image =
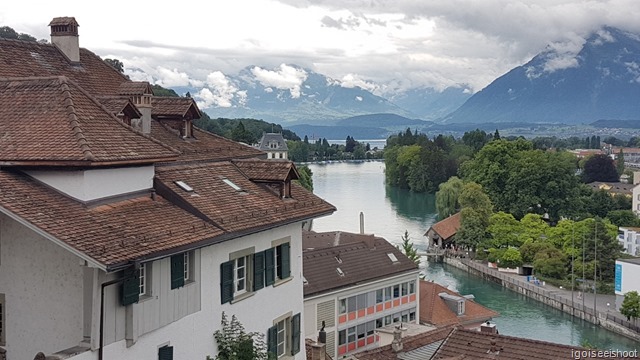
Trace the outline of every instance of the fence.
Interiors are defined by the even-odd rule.
[[[468,259],[458,259],[461,263],[479,272],[490,276],[501,281],[526,290],[538,296],[529,296],[539,300],[544,299],[543,302],[561,310],[577,315],[576,312],[583,314],[583,318],[597,324],[599,323],[598,319],[603,318],[616,323],[640,335],[640,326],[636,325],[631,322],[616,317],[608,313],[600,312],[593,308],[582,304],[582,301],[576,302],[554,292],[522,280],[513,277]]]

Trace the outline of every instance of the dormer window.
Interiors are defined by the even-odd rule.
[[[269,142],[269,147],[272,149],[277,149],[278,147],[278,143],[276,142],[271,142],[270,144]]]
[[[193,125],[191,120],[187,120],[184,122],[183,137],[186,138],[191,138],[192,136],[192,127]]]

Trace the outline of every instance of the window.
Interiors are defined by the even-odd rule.
[[[150,266],[149,264],[145,263],[144,263],[140,265],[139,272],[139,296],[151,295],[150,294],[149,279],[148,274]]]
[[[163,346],[158,349],[158,360],[173,360],[173,347],[171,346]]]
[[[290,245],[288,242],[280,245],[276,246],[275,250],[276,262],[275,260],[276,268],[276,275],[278,279],[285,279],[290,277]]]
[[[340,330],[338,334],[338,345],[342,345],[346,344],[346,330]]]
[[[5,300],[5,296],[4,294],[0,294],[0,346],[6,346],[6,338],[5,334],[6,330],[6,313]]]
[[[394,285],[393,288],[393,298],[395,299],[399,297],[400,295],[400,285]]]
[[[383,302],[383,289],[378,289],[376,292],[376,304]]]
[[[357,303],[356,298],[357,297],[353,296],[349,298],[348,298],[347,302],[348,306],[348,312],[352,312],[357,310]]]
[[[356,327],[352,327],[347,329],[347,341],[350,343],[355,342],[356,336]]]
[[[246,292],[247,279],[246,272],[247,268],[248,256],[244,256],[246,257],[241,257],[235,260],[234,273],[234,291],[237,295]]]
[[[409,321],[415,321],[416,319],[416,314],[415,310],[411,310],[409,314]]]
[[[415,280],[409,282],[409,294],[414,294],[415,292]]]
[[[282,159],[283,157],[283,153],[279,153],[279,158]]]
[[[347,299],[340,299],[339,302],[339,314],[343,314],[346,313],[347,307]]]
[[[288,355],[293,356],[300,352],[301,329],[300,326],[300,313],[295,315],[282,318],[278,320],[274,321],[274,326],[268,329],[267,336],[267,351],[272,354],[275,354],[277,358]]]
[[[358,339],[362,339],[365,337],[366,331],[366,324],[361,324],[357,326],[357,337]]]
[[[368,304],[367,303],[367,294],[365,293],[363,294],[357,295],[357,309],[359,310],[366,309]]]
[[[407,284],[406,282],[401,284],[401,296],[406,296],[408,293],[408,282]]]
[[[389,287],[385,288],[385,296],[384,300],[387,301],[391,300],[392,296],[392,287]]]
[[[182,287],[188,282],[193,280],[193,252],[187,252],[171,256],[171,289],[174,289]]]

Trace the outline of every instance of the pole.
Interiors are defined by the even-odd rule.
[[[597,308],[596,309],[597,285],[597,219],[594,218],[595,222],[594,241],[594,315]]]
[[[571,276],[572,282],[571,286],[571,290],[572,308],[574,305],[574,285],[575,281],[574,276],[574,254],[575,246],[574,242],[575,228],[575,220],[572,225],[572,250],[571,271]]]
[[[583,274],[582,281],[582,309],[584,315],[584,311],[585,301],[584,284],[586,280],[585,277],[585,250],[585,238],[583,234],[582,241],[582,264]]]

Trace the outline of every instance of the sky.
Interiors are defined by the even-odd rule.
[[[380,95],[421,87],[445,88],[451,86],[465,86],[475,93],[514,67],[525,63],[549,46],[571,57],[582,45],[586,36],[605,25],[640,34],[640,1],[633,0],[247,0],[167,2],[129,1],[112,0],[99,6],[89,1],[3,1],[0,7],[0,25],[49,40],[48,22],[55,16],[74,16],[80,25],[80,46],[91,50],[103,58],[117,58],[123,62],[127,73],[135,80],[147,80],[166,87],[185,86],[208,87],[210,100],[220,106],[228,105],[231,98],[241,96],[228,77],[251,65],[251,73],[264,84],[272,84],[277,88],[288,88],[294,97],[307,74],[289,65],[293,64],[328,76],[347,87],[359,86]],[[559,65],[568,60],[558,59]]]

